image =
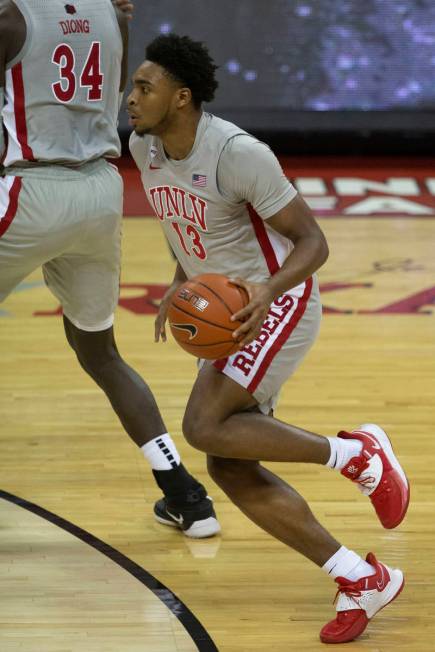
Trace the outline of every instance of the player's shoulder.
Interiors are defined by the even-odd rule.
[[[0,53],[2,62],[6,59],[8,54],[15,56],[17,48],[21,47],[20,41],[22,36],[24,37],[25,24],[24,19],[16,4],[10,0],[0,0]]]
[[[269,146],[265,143],[259,140],[254,136],[248,133],[241,133],[233,136],[228,140],[223,151],[222,156],[227,160],[231,159],[236,165],[241,161],[245,162],[248,160],[255,162],[267,164],[276,158]]]
[[[247,132],[236,124],[223,119],[211,114],[208,115],[209,121],[208,126],[209,134],[213,132],[224,137],[225,145],[224,150],[236,154],[248,154],[251,152],[255,153],[259,150],[271,153],[269,146],[261,141],[253,135]]]
[[[247,134],[244,130],[237,125],[229,121],[223,119],[213,114],[205,113],[204,118],[206,122],[206,129],[208,133],[208,138],[212,132],[219,135],[227,136],[228,138],[233,136],[236,134]]]

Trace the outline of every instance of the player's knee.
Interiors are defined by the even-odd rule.
[[[79,362],[83,369],[97,382],[101,382],[105,375],[110,364],[119,357],[118,353],[113,347],[106,350],[96,352],[88,349],[82,351],[79,346],[75,350]]]
[[[211,452],[211,448],[213,440],[216,439],[215,430],[212,419],[207,418],[207,414],[201,414],[190,411],[186,411],[183,421],[183,433],[186,439],[193,447],[205,452]]]
[[[244,482],[244,476],[254,468],[258,466],[258,462],[226,458],[208,455],[207,460],[207,465],[208,471],[213,480],[220,486],[226,490],[230,488],[236,488],[239,482]]]

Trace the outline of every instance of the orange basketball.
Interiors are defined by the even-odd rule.
[[[241,325],[240,321],[230,322],[231,316],[245,306],[248,302],[248,297],[245,290],[235,285],[225,276],[217,274],[204,274],[192,278],[181,285],[174,294],[168,312],[168,319],[172,334],[180,346],[188,352],[200,358],[213,359],[224,358],[238,351],[238,345],[232,337],[232,333]]]

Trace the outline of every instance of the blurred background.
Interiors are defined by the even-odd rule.
[[[224,0],[205,2],[201,0],[148,0],[136,3],[136,15],[131,28],[130,73],[144,60],[145,45],[158,35],[173,32],[206,42],[218,67],[219,88],[214,102],[207,107],[210,111],[236,123],[269,143],[277,153],[292,155],[309,154],[433,155],[435,139],[435,2],[430,0]],[[122,115],[120,125],[124,146],[129,132],[126,116]]]

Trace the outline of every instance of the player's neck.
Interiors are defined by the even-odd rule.
[[[187,157],[193,148],[195,141],[198,125],[203,112],[199,110],[184,116],[167,130],[161,138],[165,152],[169,158],[176,160],[181,160]]]

